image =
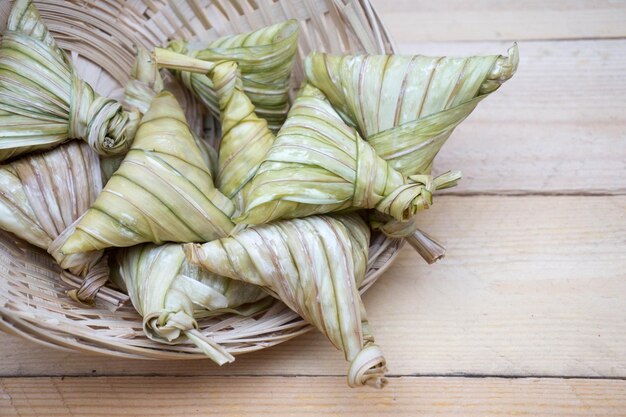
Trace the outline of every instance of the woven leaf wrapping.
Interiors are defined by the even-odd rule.
[[[97,156],[87,145],[74,141],[41,154],[26,156],[7,165],[0,166],[0,228],[11,232],[30,243],[43,249],[47,250],[58,236],[88,209],[95,200],[102,187],[100,179],[99,162]],[[71,268],[74,273],[82,274],[101,257],[103,253],[89,253],[65,256],[59,253],[52,253],[63,268]]]
[[[224,194],[240,204],[239,194],[253,177],[271,146],[275,138],[265,119],[258,117],[255,112],[255,107],[242,89],[242,83],[237,68],[237,64],[233,62],[225,62],[217,64],[210,74],[219,102],[222,137],[219,150],[219,167],[216,184]]]
[[[476,56],[467,58],[385,55],[336,56],[319,53],[310,54],[305,61],[305,71],[308,82],[321,89],[349,125],[357,126],[363,136],[382,158],[403,175],[430,174],[434,158],[453,131],[474,109],[480,101],[486,97],[515,74],[519,59],[516,45],[509,50],[509,56]],[[417,229],[416,218],[402,222],[374,213],[372,225],[391,237],[405,237],[431,263],[446,252],[436,241]]]
[[[192,73],[204,74],[211,79],[219,105],[222,136],[219,146],[219,154],[216,184],[221,191],[235,202],[238,214],[242,209],[244,188],[249,184],[270,148],[275,138],[266,121],[256,115],[255,106],[243,90],[243,84],[237,63],[230,61],[207,62],[159,48],[155,48],[153,61],[164,67],[177,69]]]
[[[212,274],[188,263],[183,257],[180,245],[169,244],[164,246],[156,246],[152,244],[146,244],[119,251],[117,259],[122,269],[133,273],[121,274],[118,284],[130,290],[131,300],[140,312],[145,311],[145,306],[153,306],[156,310],[147,312],[151,318],[143,323],[149,336],[156,340],[165,340],[172,342],[184,339],[178,330],[174,339],[170,340],[173,331],[167,318],[186,313],[191,319],[186,322],[195,325],[195,319],[209,315],[223,313],[252,314],[267,305],[267,300],[256,303],[263,298],[268,299],[267,294],[255,286]],[[145,49],[139,48],[131,76],[125,88],[125,102],[145,113],[149,108],[152,101],[164,88],[164,83],[159,73],[157,63]],[[212,173],[217,166],[217,154],[209,144],[194,135],[195,141],[201,151],[205,163]],[[171,305],[161,305],[160,314],[155,313],[163,299]],[[164,275],[155,272],[162,268],[168,272]],[[189,305],[194,305],[193,312],[186,310]],[[168,288],[167,296],[163,297],[163,291]],[[223,88],[217,87],[218,97]],[[178,269],[169,264],[172,260]],[[178,326],[182,321],[174,319]]]
[[[76,227],[76,231],[68,240],[62,249],[64,253],[75,253],[111,247],[126,247],[145,242],[161,243],[169,241],[176,242],[205,242],[227,235],[233,227],[230,217],[235,209],[232,202],[214,187],[209,169],[186,122],[182,109],[170,93],[164,92],[157,96],[142,121],[132,146],[119,168],[108,182],[100,195]]]
[[[519,61],[517,47],[509,49],[509,56],[478,56],[460,58],[390,55],[333,56],[321,53],[314,53],[308,56],[305,63],[307,81],[321,90],[346,121],[355,126],[381,157],[405,175],[429,174],[433,159],[454,128],[470,114],[479,102],[495,90],[515,73]]]
[[[139,47],[137,51],[135,62],[132,68],[130,78],[126,84],[124,93],[124,101],[128,106],[136,108],[143,114],[149,109],[150,104],[156,95],[164,89],[164,83],[157,66],[151,55],[146,49]]]
[[[105,282],[108,271],[102,251],[96,251],[67,255],[61,253],[60,248],[73,230],[74,224],[95,200],[102,188],[99,160],[96,154],[84,143],[73,141],[53,149],[39,154],[25,156],[9,164],[0,166],[0,228],[13,233],[18,237],[49,252],[61,267],[85,279],[73,278],[74,284],[82,286],[69,294],[80,302],[90,302],[100,287]]]
[[[161,75],[156,61],[150,53],[143,48],[138,48],[136,58],[131,72],[131,76],[125,87],[124,94],[124,103],[131,107],[135,108],[143,114],[147,112],[154,98],[165,89],[165,84]],[[213,147],[206,141],[197,136],[192,130],[196,144],[200,149],[203,158],[213,177],[215,177],[217,166],[217,153]],[[107,182],[119,165],[113,170],[107,169]]]
[[[50,148],[73,138],[83,139],[101,155],[123,154],[128,150],[139,121],[138,112],[124,112],[118,102],[97,95],[89,85],[78,78],[69,59],[57,46],[30,0],[16,0],[12,10],[0,46],[0,161],[35,150]]]
[[[354,129],[345,124],[320,91],[308,85],[302,89],[291,110],[288,118],[244,195],[245,211],[235,222],[246,224],[262,224],[276,219],[301,217],[353,208],[373,208],[398,220],[406,220],[418,211],[429,207],[432,202],[432,193],[437,187],[437,183],[428,175],[413,176],[408,179],[392,168],[361,138]]]
[[[208,356],[220,365],[235,359],[219,345],[198,331],[196,319],[222,313],[233,313],[245,315],[253,314],[265,308],[274,301],[259,287],[239,281],[217,276],[189,263],[186,259],[180,244],[168,244],[160,246],[145,244],[125,249],[119,250],[116,257],[118,267],[113,269],[112,279],[121,287],[126,289],[136,310],[143,316],[143,325],[146,335],[153,340],[168,344],[179,344],[189,339],[195,344]]]
[[[197,50],[184,41],[173,41],[167,47],[174,52],[181,53],[206,61],[236,61],[242,74],[243,88],[255,106],[258,116],[267,120],[271,129],[278,130],[282,124],[288,111],[289,82],[296,52],[299,29],[297,20],[289,20],[270,26],[249,33],[224,37],[212,42],[203,49]],[[192,90],[215,115],[219,114],[219,106],[212,81],[203,74],[176,71],[176,74],[188,88]]]
[[[264,287],[328,337],[337,348],[343,351],[350,364],[348,382],[350,386],[371,385],[380,386],[384,384],[385,361],[380,349],[374,342],[357,288],[365,275],[369,242],[369,228],[356,214],[331,216],[316,216],[251,227],[232,236],[202,245],[192,244],[184,246],[188,259],[215,273]]]

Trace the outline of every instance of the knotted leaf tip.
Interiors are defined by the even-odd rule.
[[[348,385],[353,388],[368,385],[380,389],[384,387],[388,381],[384,376],[387,371],[386,362],[380,347],[372,343],[362,349],[351,362],[348,372]]]
[[[455,186],[461,177],[461,173],[457,171],[449,171],[434,179],[431,175],[413,175],[408,177],[408,182],[398,187],[389,194],[378,203],[375,208],[380,212],[389,215],[399,221],[407,221],[418,212],[429,208],[433,202],[432,198],[435,191]]]
[[[144,331],[149,338],[161,343],[172,344],[177,344],[186,338],[195,344],[206,355],[219,365],[233,362],[235,358],[222,346],[200,332],[196,321],[193,317],[193,309],[191,306],[182,306],[178,311],[165,310],[159,313],[156,312],[145,316],[143,322]],[[190,307],[192,311],[186,311],[186,307]]]
[[[92,87],[83,81],[73,71],[72,76],[72,86],[70,99],[69,130],[68,137],[73,138],[83,138],[99,154],[109,156],[123,154],[129,149],[140,122],[140,113],[136,110],[129,112],[124,111],[120,103],[114,100],[100,96],[94,92]]]

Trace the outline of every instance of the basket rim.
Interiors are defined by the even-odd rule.
[[[8,298],[0,307],[0,330],[16,335],[44,346],[51,347],[65,351],[93,353],[116,357],[138,359],[201,359],[207,357],[191,344],[176,345],[179,349],[169,345],[141,346],[120,342],[126,339],[100,333],[96,331],[75,333],[77,328],[68,329],[55,322],[53,317],[39,323],[41,308],[32,307],[33,311],[28,314],[15,309]],[[177,19],[176,12],[184,14],[185,10],[175,5],[167,9],[166,3],[150,2],[156,9],[152,9],[141,2],[127,9],[128,16],[120,12],[126,3],[121,0],[114,0],[98,5],[89,0],[77,0],[70,2],[63,0],[34,1],[45,20],[50,19],[49,27],[61,46],[71,51],[74,59],[88,51],[89,43],[72,48],[71,38],[89,29],[89,24],[81,21],[72,21],[72,36],[64,36],[62,22],[64,17],[60,10],[66,13],[79,10],[82,16],[93,14],[92,24],[114,21],[121,26],[109,31],[111,37],[134,24],[143,24],[146,32],[132,39],[150,39],[150,35],[156,38],[161,26],[166,26]],[[396,49],[377,12],[369,0],[303,0],[304,10],[293,10],[295,4],[287,0],[277,0],[272,3],[273,11],[281,9],[287,17],[296,17],[304,13],[309,13],[308,34],[312,27],[326,28],[329,24],[314,12],[325,6],[331,23],[344,25],[347,34],[342,36],[348,42],[358,41],[366,52],[392,52]],[[300,335],[314,328],[289,310],[287,315],[281,316],[276,328],[285,332],[265,331],[266,339],[262,342],[248,336],[249,342],[216,340],[234,355],[260,350]],[[367,276],[360,290],[363,294],[390,267],[404,244],[404,240],[384,237],[377,242],[379,246]],[[5,246],[0,241],[0,254],[9,258],[13,255],[11,262],[19,262],[18,255],[31,260],[43,255],[24,242],[11,247],[6,238],[7,232],[1,232]],[[258,23],[260,14],[268,12],[261,7],[253,16],[234,16],[233,12],[227,9],[220,23],[223,27],[236,27],[247,19]],[[302,41],[308,43],[330,41],[330,35],[321,29],[321,33]],[[182,23],[180,28],[171,28],[173,34],[185,33],[191,29]],[[75,312],[77,307],[69,300],[63,300],[62,307]],[[0,258],[0,276],[8,268]],[[4,28],[4,18],[0,17],[0,31]],[[184,0],[192,4],[203,0]],[[57,292],[63,285],[56,281]],[[102,30],[93,25],[92,31]],[[357,27],[351,35],[349,28]],[[0,282],[0,292],[5,290]],[[258,314],[263,319],[265,311]],[[217,13],[207,9],[205,13]],[[0,6],[0,16],[4,12]],[[0,293],[0,300],[5,297]],[[86,55],[89,60],[94,57]],[[117,79],[114,72],[112,78]],[[339,40],[342,35],[336,35]]]

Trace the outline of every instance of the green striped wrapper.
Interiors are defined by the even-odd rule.
[[[142,120],[132,147],[95,202],[76,227],[76,231],[68,240],[61,250],[65,253],[75,253],[111,247],[125,247],[147,242],[157,243],[170,242],[205,242],[227,235],[233,227],[230,217],[235,209],[233,203],[214,187],[210,171],[200,150],[186,122],[182,109],[170,93],[164,92],[156,96]]]
[[[223,61],[236,61],[242,74],[243,89],[254,105],[258,116],[267,120],[271,129],[278,130],[285,119],[289,107],[288,102],[290,77],[296,54],[299,26],[296,20],[287,21],[259,29],[249,33],[223,37],[199,48],[189,43],[180,40],[171,42],[166,47],[172,51],[185,54],[202,60],[214,62]],[[197,95],[200,99],[216,116],[220,113],[219,105],[212,81],[203,75],[184,71],[174,71],[175,75],[190,89]]]
[[[134,136],[139,120],[139,113],[122,111],[121,103],[99,96],[89,85],[78,78],[72,64],[64,53],[56,44],[30,0],[16,0],[0,44],[0,162],[31,151],[51,148],[73,138],[85,140],[99,154],[108,156],[123,154],[127,151]]]
[[[358,290],[358,285],[365,275],[370,234],[367,224],[356,214],[313,216],[301,219],[287,220],[248,228],[232,236],[202,245],[190,244],[184,246],[188,259],[210,271],[228,277],[264,287],[328,337],[333,345],[344,352],[346,360],[350,362],[348,374],[348,385],[353,386],[371,385],[381,388],[384,384],[385,360],[380,349],[375,343]]]

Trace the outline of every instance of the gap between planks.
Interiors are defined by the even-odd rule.
[[[626,291],[626,196],[596,197],[462,197],[448,196],[435,199],[435,206],[421,216],[421,226],[448,244],[448,256],[438,263],[428,267],[407,247],[399,255],[395,263],[365,296],[365,303],[377,340],[384,351],[391,375],[571,376],[626,378],[626,312],[623,308],[623,295]],[[286,375],[337,375],[348,369],[343,357],[319,332],[310,333],[270,349],[241,356],[231,366],[220,368],[207,361],[137,361],[53,351],[5,334],[0,335],[0,375],[155,375]]]
[[[67,378],[185,378],[196,377],[201,378],[205,377],[246,378],[303,378],[347,378],[342,374],[314,374],[304,373],[300,374],[296,373],[254,374],[239,373],[233,374],[225,372],[226,373],[219,373],[184,375],[153,373],[129,373],[118,375],[102,375],[94,374],[74,375],[52,374],[22,375],[4,375],[0,376],[0,380],[5,379],[26,379],[49,378],[57,378],[63,380]],[[431,373],[425,374],[417,373],[397,374],[389,373],[384,375],[389,380],[404,378],[448,378],[471,379],[505,379],[513,380],[526,379],[564,379],[610,381],[626,381],[626,377],[612,376],[560,375],[551,375],[535,374],[529,375],[483,374],[451,373]]]
[[[580,38],[597,39],[617,38],[626,36],[626,29],[623,23],[626,18],[626,6],[625,2],[613,1],[542,2],[531,0],[505,1],[491,0],[481,0],[470,2],[454,0],[442,0],[435,2],[427,0],[372,0],[373,3],[395,40],[405,42],[443,40],[449,41],[470,40],[496,40],[511,39],[524,40],[547,39],[576,39]]]
[[[436,416],[552,416],[556,415],[579,416],[622,416],[626,407],[626,382],[571,379],[509,379],[423,378],[405,377],[394,379],[382,390],[348,388],[343,377],[296,377],[292,378],[272,377],[259,378],[239,377],[124,378],[102,377],[98,378],[64,378],[0,379],[0,413],[4,416],[38,416],[69,415],[94,416],[149,415],[154,417],[175,416],[203,416],[207,415],[240,416],[256,413],[277,416],[310,415],[315,416],[379,416],[384,415],[411,416],[421,415]]]
[[[626,82],[622,76],[626,67],[626,40],[586,41],[520,43],[520,64],[517,74],[484,102],[456,129],[435,160],[435,172],[442,172],[452,169],[460,169],[464,176],[457,187],[449,191],[457,195],[498,195],[511,194],[534,195],[626,195],[626,116],[623,110],[626,106]],[[401,52],[412,54],[461,56],[504,53],[509,45],[503,42],[476,42],[469,44],[454,42],[421,42],[398,45]]]

